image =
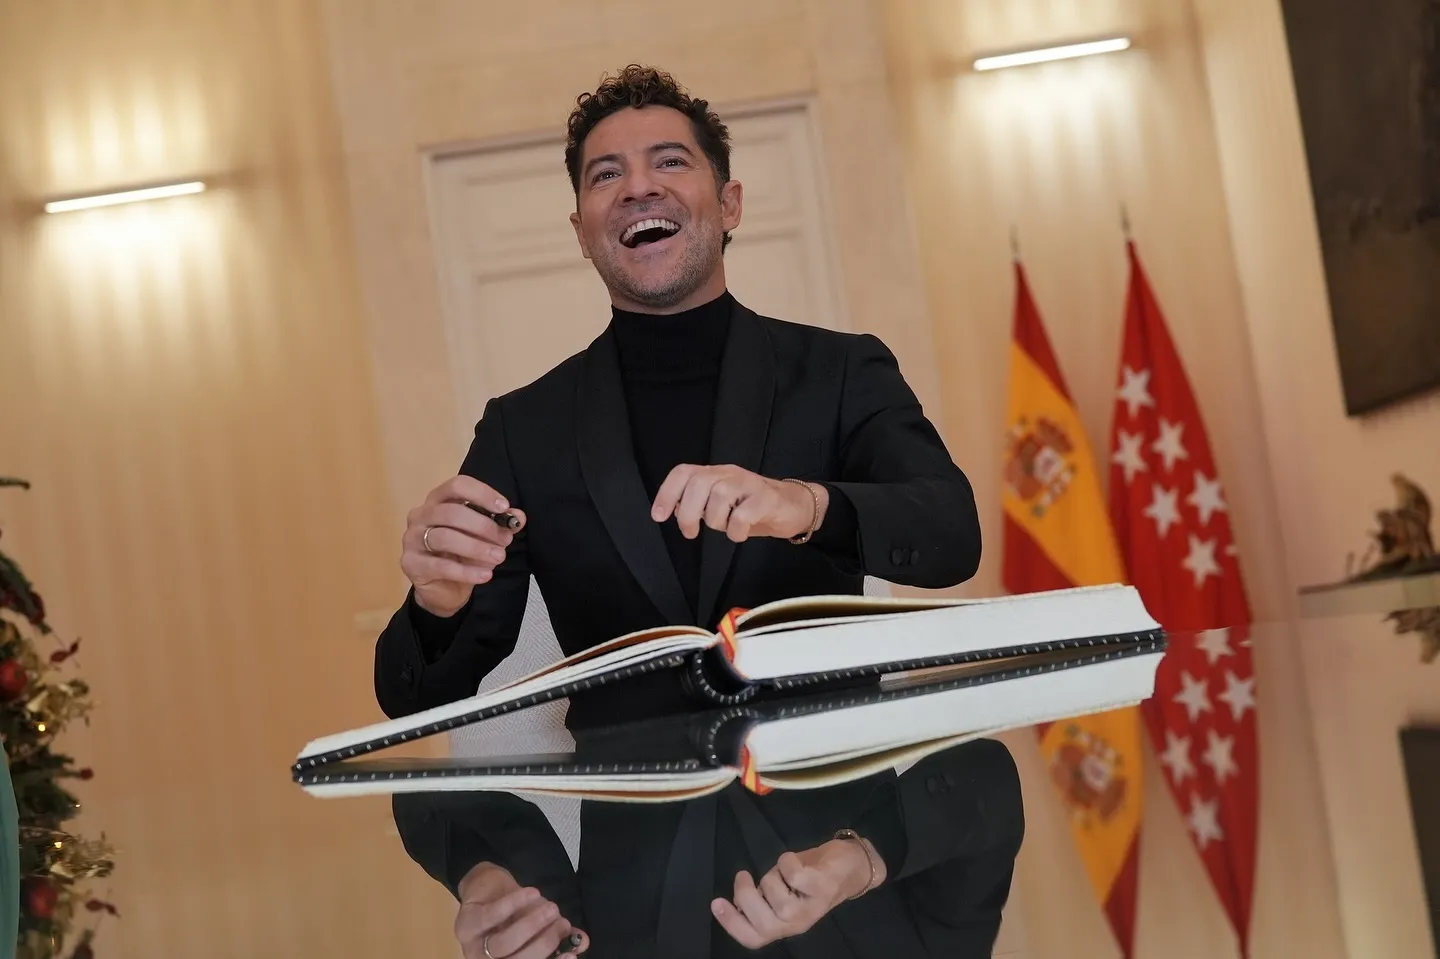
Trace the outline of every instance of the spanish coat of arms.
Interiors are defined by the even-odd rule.
[[[1040,417],[1033,424],[1026,418],[1020,418],[1008,433],[1004,473],[1006,483],[1017,497],[1027,503],[1036,518],[1042,517],[1048,509],[1065,491],[1075,474],[1075,468],[1069,457],[1075,445],[1061,427],[1049,418]]]
[[[1072,724],[1066,729],[1066,740],[1055,752],[1050,763],[1050,774],[1072,814],[1084,820],[1098,819],[1100,823],[1108,822],[1120,807],[1127,793],[1127,778],[1120,766],[1120,757],[1112,747],[1103,740]]]

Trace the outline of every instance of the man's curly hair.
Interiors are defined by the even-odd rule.
[[[630,63],[615,76],[605,78],[594,92],[581,93],[568,119],[565,163],[574,191],[578,197],[581,160],[584,142],[594,127],[607,117],[627,108],[661,106],[673,108],[689,118],[696,141],[711,165],[716,181],[717,191],[730,180],[730,145],[728,129],[706,100],[692,97],[670,74],[653,67]],[[728,232],[723,241],[728,246]]]

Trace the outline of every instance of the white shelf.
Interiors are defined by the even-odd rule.
[[[1300,610],[1302,617],[1308,618],[1370,614],[1382,615],[1399,610],[1440,606],[1440,571],[1420,575],[1355,583],[1344,583],[1307,587],[1300,589]]]

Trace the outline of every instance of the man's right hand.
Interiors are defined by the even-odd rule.
[[[544,898],[537,889],[520,887],[508,870],[492,863],[482,862],[470,870],[458,886],[461,903],[453,929],[465,959],[549,959],[573,933],[579,933],[582,940],[577,948],[567,950],[567,955],[578,955],[588,950],[589,939],[559,914],[558,907]]]
[[[503,496],[487,485],[471,477],[459,475],[434,488],[421,505],[410,511],[402,540],[401,569],[413,585],[416,602],[425,610],[439,617],[450,617],[466,605],[474,586],[488,582],[504,559],[515,534],[465,504],[469,502],[497,512],[509,511],[520,518],[522,530],[526,519],[521,511],[511,508]]]

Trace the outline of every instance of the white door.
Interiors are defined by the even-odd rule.
[[[583,349],[608,323],[611,309],[604,289],[590,262],[581,256],[568,219],[575,201],[563,163],[563,139],[558,139],[448,153],[430,160],[430,208],[456,402],[457,432],[464,449],[487,399],[528,383],[571,354]],[[744,218],[725,254],[729,289],[744,304],[764,315],[838,329],[847,328],[835,278],[823,181],[809,110],[801,104],[724,116],[732,137],[732,175],[744,185]]]

